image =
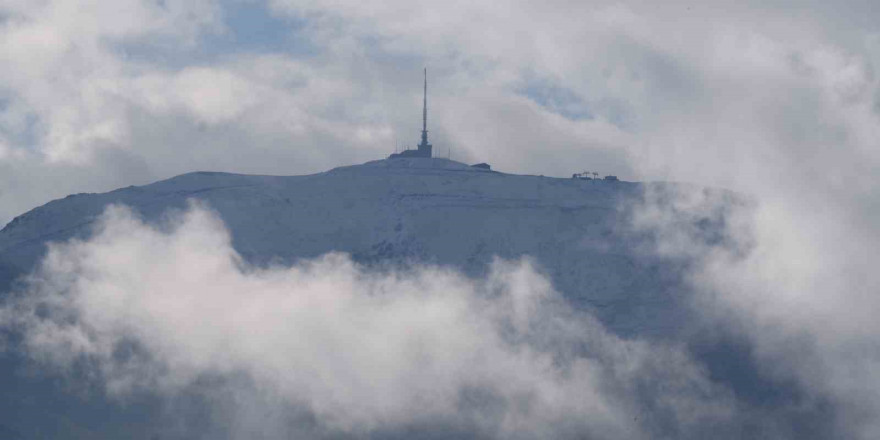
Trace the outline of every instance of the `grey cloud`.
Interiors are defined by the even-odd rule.
[[[696,291],[692,303],[706,324],[743,340],[745,351],[755,364],[739,364],[739,374],[758,374],[737,390],[746,392],[766,381],[777,384],[769,387],[775,391],[759,399],[784,418],[792,417],[790,429],[801,430],[809,426],[817,437],[844,435],[857,438],[872,438],[877,431],[876,411],[880,390],[874,367],[877,363],[876,337],[878,329],[872,313],[878,281],[864,261],[873,261],[877,234],[871,230],[852,230],[841,226],[847,214],[816,214],[815,210],[802,211],[792,205],[757,197],[750,206],[738,205],[722,197],[708,197],[704,191],[695,190],[649,197],[646,205],[638,209],[638,223],[658,238],[654,251],[687,261],[688,276]],[[674,228],[671,219],[680,216],[705,216],[707,228],[688,229]],[[706,233],[721,234],[712,246],[706,246]],[[818,424],[809,421],[818,417],[825,421]]]

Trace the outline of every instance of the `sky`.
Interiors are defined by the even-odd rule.
[[[197,170],[288,175],[319,172],[338,166],[382,158],[397,148],[416,145],[419,137],[422,69],[429,68],[429,131],[436,152],[468,163],[488,162],[501,171],[565,177],[584,170],[635,180],[677,180],[747,191],[764,184],[796,186],[819,175],[860,190],[870,186],[870,159],[877,132],[878,97],[874,70],[880,51],[873,2],[718,2],[654,4],[650,2],[384,2],[379,5],[329,1],[6,1],[0,7],[0,125],[0,223],[55,198],[78,192],[100,192],[154,181]]]
[[[880,308],[880,278],[873,266],[880,255],[880,134],[880,9],[873,1],[606,2],[602,1],[374,2],[272,0],[266,1],[3,0],[0,4],[0,196],[0,224],[55,197],[143,184],[196,170],[285,175],[311,173],[385,157],[397,147],[414,145],[419,138],[422,68],[429,69],[429,134],[436,152],[467,163],[487,162],[500,171],[564,177],[587,170],[643,181],[679,181],[734,190],[754,201],[754,208],[731,219],[731,248],[706,248],[691,231],[674,229],[669,216],[724,203],[697,191],[649,195],[637,224],[659,234],[657,253],[697,258],[688,280],[703,293],[704,314],[747,338],[762,371],[799,384],[804,393],[832,403],[851,438],[877,438],[880,428],[880,329],[873,313]],[[464,335],[462,339],[499,347],[498,358],[534,373],[540,362],[511,356],[503,343]],[[633,433],[609,412],[589,427],[628,436]],[[446,317],[491,326],[495,318],[452,313]],[[710,418],[729,410],[722,391],[708,393],[721,407]],[[566,383],[547,379],[545,393],[564,391]],[[342,262],[323,267],[331,274],[351,273]],[[627,405],[625,396],[599,393],[615,404]],[[339,423],[373,423],[375,413]],[[384,417],[410,402],[402,396]],[[699,371],[685,382],[701,389]],[[469,290],[452,277],[466,303]],[[98,320],[109,333],[116,325]],[[162,347],[163,334],[150,338]],[[570,380],[591,381],[588,374]]]

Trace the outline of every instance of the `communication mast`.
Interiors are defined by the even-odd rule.
[[[427,158],[432,158],[432,146],[428,141],[427,118],[427,72],[425,67],[424,72],[423,107],[423,128],[421,134],[421,140],[416,150],[410,150],[406,149],[399,153],[395,153],[390,156],[390,158],[408,158],[412,157]]]

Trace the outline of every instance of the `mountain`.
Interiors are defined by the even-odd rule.
[[[593,312],[609,329],[621,335],[663,338],[674,336],[688,320],[688,310],[683,299],[688,290],[681,278],[681,263],[651,253],[652,236],[632,226],[632,206],[639,204],[647,191],[670,185],[506,174],[445,159],[403,158],[375,161],[304,176],[262,176],[207,172],[190,173],[145,186],[124,188],[101,194],[78,194],[48,203],[11,220],[0,232],[0,293],[14,288],[16,278],[33,270],[45,253],[47,243],[89,237],[98,217],[109,204],[126,204],[149,222],[160,222],[169,211],[184,209],[194,199],[216,211],[229,229],[235,249],[251,264],[289,263],[335,251],[350,253],[355,261],[370,266],[428,264],[454,267],[473,277],[484,273],[494,258],[532,258],[572,306]],[[0,408],[0,425],[10,432],[21,432],[22,438],[47,437],[83,438],[113,436],[139,426],[150,426],[150,411],[158,411],[155,401],[130,402],[123,407],[115,406],[94,395],[74,396],[59,391],[62,386],[34,373],[26,361],[7,353],[0,361],[0,387],[6,390]]]
[[[13,277],[31,270],[45,252],[47,243],[87,237],[97,216],[110,204],[126,204],[149,221],[157,221],[170,209],[184,209],[190,199],[198,199],[217,212],[231,231],[234,248],[251,263],[288,262],[336,251],[350,253],[356,261],[366,264],[401,264],[424,263],[453,266],[475,276],[483,272],[494,256],[511,259],[530,255],[551,278],[555,287],[577,306],[594,310],[606,324],[620,332],[660,331],[676,324],[680,317],[669,315],[672,294],[681,287],[661,265],[668,264],[646,252],[644,238],[629,228],[627,205],[638,202],[646,185],[620,181],[586,180],[505,174],[444,159],[409,158],[381,160],[307,176],[260,176],[207,172],[190,173],[141,187],[129,187],[102,194],[76,194],[49,203],[13,219],[0,233],[0,286],[9,285]]]

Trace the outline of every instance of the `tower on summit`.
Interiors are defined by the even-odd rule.
[[[421,141],[418,147],[418,151],[424,155],[424,157],[432,157],[432,145],[428,142],[427,119],[427,80],[426,67],[424,70],[424,84],[423,107],[423,129],[421,135]]]
[[[390,155],[389,158],[398,158],[415,157],[432,158],[432,146],[428,141],[427,118],[427,80],[426,67],[424,73],[424,84],[423,107],[423,129],[421,133],[421,140],[416,150],[405,150],[401,152]]]

